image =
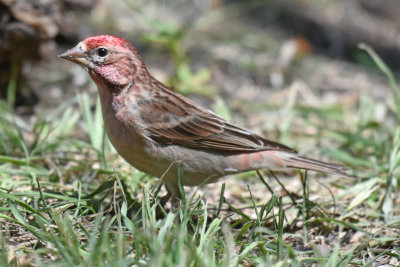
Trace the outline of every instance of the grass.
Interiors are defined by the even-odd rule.
[[[1,224],[0,255],[1,266],[223,266],[375,266],[385,263],[397,264],[400,260],[400,222],[399,211],[395,208],[399,203],[400,129],[398,89],[390,71],[369,48],[364,46],[390,80],[395,97],[387,102],[378,103],[367,96],[362,97],[357,106],[329,106],[318,108],[298,105],[295,101],[283,109],[290,115],[283,128],[284,139],[293,142],[314,139],[337,146],[324,152],[331,159],[344,163],[354,170],[359,180],[344,180],[340,177],[316,180],[316,174],[300,173],[300,186],[292,187],[281,176],[266,172],[257,172],[260,181],[244,180],[257,186],[247,186],[247,198],[240,201],[246,205],[237,205],[234,197],[225,197],[234,189],[223,184],[215,199],[203,197],[204,190],[196,195],[187,195],[180,209],[168,212],[159,203],[157,181],[135,170],[118,158],[104,135],[98,101],[93,113],[87,95],[81,93],[46,117],[30,125],[14,114],[10,103],[0,102],[0,220]],[[387,110],[389,120],[377,120],[374,114],[378,108]],[[299,126],[312,128],[315,134],[309,136],[293,130]],[[223,102],[219,101],[214,107],[225,116],[231,115]],[[76,131],[84,132],[86,139],[78,139],[73,136]],[[261,197],[256,191],[263,186]],[[11,82],[9,91],[15,91]],[[73,108],[78,102],[80,109]],[[282,107],[271,107],[278,111]]]

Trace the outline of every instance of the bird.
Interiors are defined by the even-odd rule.
[[[345,166],[309,158],[302,156],[295,150],[287,146],[270,140],[225,120],[213,112],[200,106],[190,99],[174,91],[152,76],[135,47],[123,38],[109,35],[100,35],[86,38],[74,47],[59,55],[59,57],[71,61],[84,67],[98,88],[105,130],[111,143],[122,158],[137,169],[158,178],[162,178],[167,190],[167,198],[181,199],[178,181],[178,168],[183,168],[182,185],[187,186],[197,186],[207,183],[212,183],[225,176],[253,170],[267,169],[273,171],[283,171],[294,168],[303,169],[346,177],[352,177]]]

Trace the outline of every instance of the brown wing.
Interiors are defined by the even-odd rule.
[[[162,90],[157,91],[152,101],[143,101],[137,104],[141,111],[141,118],[147,127],[146,129],[152,139],[164,145],[175,144],[201,149],[208,149],[229,152],[238,152],[268,150],[281,150],[291,152],[295,152],[294,150],[278,143],[272,142],[228,122],[209,111],[203,109],[190,100],[163,87]]]

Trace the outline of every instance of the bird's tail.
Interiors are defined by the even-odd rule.
[[[305,169],[331,174],[338,175],[350,178],[355,178],[355,177],[348,173],[348,169],[344,166],[339,164],[329,163],[300,156],[295,154],[292,154],[292,156],[285,157],[284,161],[285,161],[287,167],[292,168],[296,168]]]
[[[224,169],[225,173],[230,170],[234,173],[251,170],[263,169],[267,169],[275,171],[284,171],[288,168],[293,168],[306,169],[319,172],[338,175],[350,178],[356,178],[350,174],[345,166],[339,164],[329,163],[304,157],[300,156],[296,152],[292,152],[273,150],[265,150],[251,153],[243,153],[229,157],[230,168]]]

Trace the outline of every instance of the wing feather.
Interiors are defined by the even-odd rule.
[[[278,143],[270,141],[246,130],[230,123],[213,113],[200,107],[190,100],[166,88],[163,88],[156,93],[155,97],[156,101],[143,101],[139,103],[137,108],[141,110],[140,114],[150,138],[159,143],[165,145],[176,144],[199,149],[212,150],[229,153],[268,150],[280,150],[290,152],[295,152],[294,150]]]

